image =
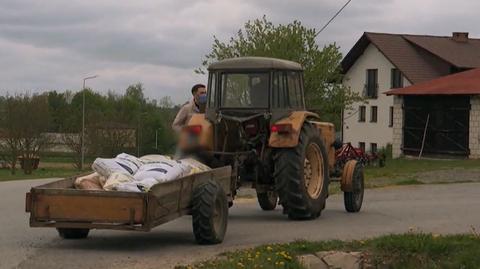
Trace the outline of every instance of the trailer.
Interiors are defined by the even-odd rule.
[[[93,190],[83,190],[75,189],[74,184],[75,179],[83,175],[76,176],[56,181],[33,188],[26,195],[26,212],[30,213],[30,226],[56,228],[63,239],[77,239],[86,238],[91,229],[104,229],[138,231],[148,231],[157,226],[173,220],[185,215],[192,215],[193,233],[198,244],[214,244],[222,242],[227,228],[228,208],[232,202],[231,187],[231,166],[226,166],[199,173],[186,176],[176,180],[155,185],[147,192],[137,193],[131,192]]]

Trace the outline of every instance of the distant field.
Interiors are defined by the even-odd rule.
[[[0,181],[19,180],[27,179],[48,178],[66,177],[81,173],[77,170],[72,167],[70,168],[41,168],[33,171],[32,175],[25,175],[21,169],[17,170],[15,175],[12,175],[8,169],[0,169]]]
[[[429,183],[448,183],[449,180],[441,180],[442,177],[452,178],[459,182],[471,181],[472,174],[477,174],[480,179],[480,160],[452,160],[408,159],[400,158],[402,159],[387,160],[386,167],[369,167],[365,168],[366,188],[394,185],[407,185]],[[74,167],[72,158],[68,156],[59,155],[53,156],[42,157],[40,164],[40,169],[36,170],[30,175],[24,175],[22,170],[18,169],[16,175],[12,176],[8,170],[4,169],[0,169],[0,181],[22,179],[57,177],[62,177],[79,173]],[[88,170],[94,158],[86,158],[85,168]],[[428,176],[425,172],[433,172],[440,171],[438,175],[434,174]],[[425,176],[432,177],[437,177],[439,180],[424,179]],[[463,176],[468,171],[469,175]]]

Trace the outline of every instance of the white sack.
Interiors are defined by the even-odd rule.
[[[142,190],[143,191],[147,192],[155,185],[159,183],[156,179],[152,178],[146,178],[140,181],[133,181],[137,184],[138,188]]]
[[[121,183],[117,185],[115,190],[119,191],[138,192],[148,192],[154,185],[158,184],[158,181],[153,178],[146,178],[140,181],[132,181]]]
[[[190,167],[190,173],[188,174],[194,174],[202,172],[211,170],[212,169],[208,166],[192,158],[187,158],[185,159],[181,159],[180,162],[185,165],[189,167]]]
[[[170,160],[166,160],[168,161],[164,161],[157,163],[144,164],[134,176],[136,181],[141,181],[147,178],[154,178],[158,183],[164,182],[171,181],[183,176],[188,175],[191,169],[189,166],[185,165],[178,161]]]
[[[140,159],[136,157],[125,153],[121,153],[116,156],[115,159],[119,159],[123,161],[127,162],[136,167],[136,171],[137,170],[143,165],[143,163]]]
[[[134,181],[134,178],[130,175],[122,173],[114,172],[108,178],[104,186],[103,187],[104,190],[117,190],[117,188],[121,183],[125,183]]]
[[[139,167],[132,162],[124,159],[111,159],[97,158],[92,165],[92,169],[101,175],[107,178],[113,173],[121,173],[125,174],[132,175],[138,171]]]
[[[116,191],[135,192],[142,192],[142,191],[137,185],[135,182],[125,182],[123,183],[119,183],[115,188]]]
[[[163,155],[162,155],[150,154],[152,155],[147,155],[140,157],[140,161],[141,161],[145,164],[153,163],[157,163],[167,161],[171,161],[171,158],[167,156]]]

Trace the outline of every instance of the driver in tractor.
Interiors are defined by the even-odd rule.
[[[251,103],[252,107],[256,107],[256,108],[265,106],[263,105],[267,103],[268,103],[268,90],[267,91],[264,89],[268,89],[268,84],[268,80],[263,78],[264,77],[258,76],[260,77],[253,77],[252,80],[252,84],[253,84],[250,89],[250,95]]]

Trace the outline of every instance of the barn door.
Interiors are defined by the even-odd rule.
[[[424,131],[428,118],[428,125],[425,138],[425,144],[423,152],[427,154],[445,154],[465,156],[469,155],[468,141],[469,127],[469,116],[470,104],[468,96],[406,96],[404,99],[404,147],[403,149],[405,154],[418,154],[421,148]]]

